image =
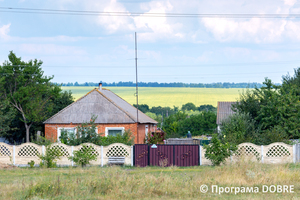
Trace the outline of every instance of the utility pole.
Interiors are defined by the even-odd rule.
[[[138,117],[138,76],[137,72],[138,74],[137,69],[137,35],[135,31],[135,58],[136,74],[136,96],[137,112],[137,143],[139,143],[139,137],[138,126],[139,122]]]

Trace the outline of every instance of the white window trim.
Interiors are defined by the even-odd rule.
[[[58,128],[57,129],[57,142],[60,143],[61,143],[60,139],[59,138],[61,135],[61,131],[62,129],[69,130],[67,129],[71,130],[74,130],[75,128],[75,136],[77,132],[77,128],[75,126],[74,128],[68,127],[60,127]]]
[[[106,127],[105,130],[105,134],[106,138],[108,135],[108,131],[111,130],[121,130],[122,132],[122,136],[124,134],[125,130],[125,128],[123,127]]]
[[[145,125],[145,136],[147,137],[148,136],[148,132],[152,130],[151,129],[150,130],[148,125]]]

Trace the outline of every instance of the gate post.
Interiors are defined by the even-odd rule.
[[[101,146],[101,167],[103,167],[103,146]]]
[[[201,152],[202,154],[201,149],[201,145],[199,145],[199,163],[201,167],[202,163],[202,155]]]
[[[15,145],[13,145],[13,165],[15,165]]]
[[[71,146],[71,156],[73,157],[74,156],[73,153],[73,146]],[[74,166],[74,163],[72,158],[71,165],[72,166]]]
[[[261,145],[261,163],[263,163],[263,145]]]
[[[296,163],[296,152],[297,154],[296,149],[296,144],[294,144],[293,147],[293,163]]]
[[[134,156],[134,149],[132,145],[131,147],[131,166],[134,166],[134,162],[133,164],[134,158],[133,160]]]

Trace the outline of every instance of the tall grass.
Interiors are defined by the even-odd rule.
[[[172,167],[165,168],[153,167],[139,168],[117,167],[112,167],[70,168],[48,169],[18,169],[4,170],[0,171],[0,185],[1,189],[0,194],[2,199],[109,199],[194,199],[198,198],[205,199],[259,199],[263,198],[268,199],[290,199],[294,197],[299,197],[300,187],[300,166],[292,164],[288,165],[268,165],[249,162],[241,162],[234,165],[229,165],[217,167],[205,166],[190,167],[186,168]],[[203,184],[210,185],[216,185],[224,187],[236,187],[240,186],[247,187],[260,187],[263,185],[294,185],[294,189],[295,193],[291,194],[287,193],[278,193],[236,194],[217,194],[210,192],[204,194],[200,192],[199,187]]]

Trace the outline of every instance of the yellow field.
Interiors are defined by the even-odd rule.
[[[236,101],[240,93],[246,89],[240,88],[232,88],[228,89],[222,88],[177,88],[172,87],[168,88],[164,87],[139,87],[139,104],[146,104],[150,107],[157,106],[167,106],[171,107],[176,106],[180,107],[184,104],[190,102],[194,103],[197,106],[208,104],[216,106],[218,101]],[[136,104],[135,87],[105,87],[118,95],[131,104]],[[71,90],[74,97],[77,99],[81,97],[96,87],[62,87],[63,90]]]

